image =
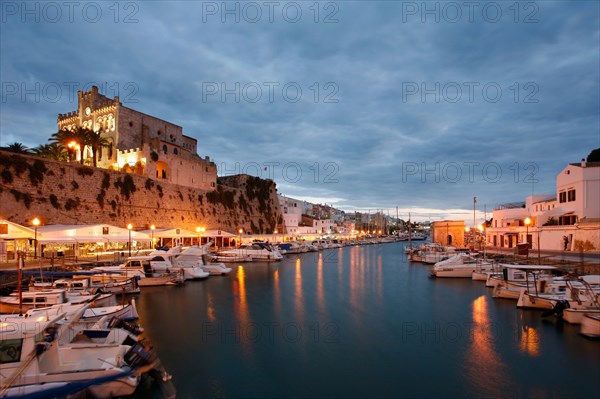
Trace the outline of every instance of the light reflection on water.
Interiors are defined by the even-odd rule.
[[[168,371],[173,374],[179,398],[236,398],[243,397],[278,398],[337,397],[352,398],[377,397],[426,397],[453,398],[554,396],[559,397],[594,397],[600,387],[600,344],[579,337],[575,326],[557,326],[542,320],[539,312],[517,310],[513,301],[492,299],[489,291],[482,283],[459,279],[429,279],[429,266],[406,263],[401,243],[336,249],[287,257],[280,263],[251,263],[235,268],[229,276],[189,282],[180,288],[159,287],[143,290],[138,302],[141,321]],[[548,378],[557,373],[558,366],[561,378]]]
[[[302,274],[301,259],[297,257],[295,264],[295,308],[296,320],[300,321],[304,319],[304,297],[302,283]]]
[[[488,296],[481,295],[472,302],[472,317],[473,323],[470,337],[471,345],[467,356],[469,380],[475,391],[488,397],[502,397],[507,387],[508,382],[505,377],[506,373],[506,366],[502,360],[500,355],[494,345],[494,330],[491,326],[490,318],[488,312]]]

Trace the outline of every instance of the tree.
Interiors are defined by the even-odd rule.
[[[13,143],[1,148],[7,151],[22,154],[31,154],[31,150],[22,144],[22,143],[16,142]]]
[[[587,157],[587,162],[600,162],[600,148],[598,148],[593,150],[592,150],[588,156]]]
[[[61,130],[53,134],[52,134],[49,140],[50,142],[55,143],[61,146],[67,150],[68,154],[68,158],[69,162],[73,161],[75,148],[74,148],[78,143],[78,138],[76,134],[72,131],[68,130]]]
[[[93,166],[97,168],[97,155],[99,150],[101,154],[101,148],[109,148],[112,144],[111,140],[107,138],[102,136],[102,130],[96,132],[89,130],[87,140],[87,145],[92,149]]]
[[[53,134],[49,140],[60,144],[68,150],[69,154],[69,159],[72,160],[73,151],[78,148],[80,152],[80,163],[84,164],[84,157],[85,147],[90,145],[90,141],[91,133],[95,133],[87,128],[79,126],[72,130],[61,130],[58,132]]]
[[[33,153],[38,156],[44,158],[60,161],[65,161],[69,160],[68,150],[62,145],[58,143],[53,143],[49,144],[40,145],[33,149]]]

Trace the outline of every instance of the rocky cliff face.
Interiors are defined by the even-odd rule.
[[[174,185],[142,176],[83,166],[78,164],[53,161],[0,151],[0,217],[24,225],[29,225],[34,217],[40,218],[43,224],[90,224],[103,223],[124,226],[131,222],[137,230],[147,228],[152,224],[161,228],[176,227],[194,230],[197,226],[234,232],[241,228],[252,233],[271,233],[281,219],[275,182],[245,175],[233,176],[220,179],[216,190],[209,191]]]

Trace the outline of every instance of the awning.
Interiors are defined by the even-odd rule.
[[[235,237],[238,235],[230,233],[224,230],[208,230],[203,233],[202,234],[203,237]]]
[[[26,227],[9,221],[4,219],[0,219],[0,239],[12,240],[17,239],[33,239],[35,236],[35,232],[34,228]]]
[[[168,238],[191,237],[198,237],[199,233],[184,229],[176,228],[162,228],[164,229],[147,230],[139,231],[149,236],[153,236],[156,238]]]
[[[150,237],[146,234],[120,227],[102,224],[96,225],[54,225],[40,226],[38,229],[38,241],[44,243],[75,243],[98,242],[127,242],[131,239],[133,241],[151,241]]]

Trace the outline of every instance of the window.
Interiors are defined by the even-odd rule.
[[[571,202],[576,200],[576,194],[575,190],[569,190],[567,193],[568,198],[568,202]]]
[[[559,203],[565,203],[566,201],[566,191],[565,193],[564,191],[559,193]]]
[[[168,149],[166,145],[165,145],[163,145],[163,151],[166,155],[168,151]]]
[[[178,152],[177,148],[174,148],[173,150],[173,154],[177,155],[178,153]]]
[[[0,341],[0,348],[2,348],[2,351],[0,351],[0,364],[11,363],[20,361],[23,342],[23,339],[20,338],[16,339],[7,339]]]
[[[577,224],[577,216],[575,215],[564,215],[559,218],[559,225],[574,225],[576,222]]]

